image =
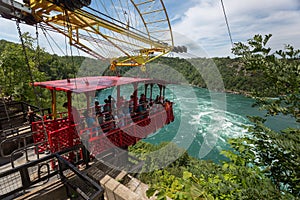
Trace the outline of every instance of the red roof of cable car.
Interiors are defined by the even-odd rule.
[[[41,82],[36,82],[35,81],[34,86],[38,86],[46,88],[51,90],[62,91],[68,92],[69,91],[76,93],[84,93],[86,92],[100,90],[116,86],[121,85],[136,83],[142,82],[163,83],[164,81],[153,80],[145,78],[134,78],[128,77],[106,76],[95,76],[93,77],[83,77],[71,79],[57,80]]]

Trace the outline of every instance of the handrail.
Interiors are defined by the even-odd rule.
[[[147,112],[140,114],[142,115],[134,114],[131,116],[125,116],[116,120],[112,120],[104,122],[103,123],[96,126],[90,127],[91,128],[86,128],[80,131],[82,133],[86,131],[88,131],[93,134],[94,134],[95,130],[94,132],[93,129],[103,127],[102,130],[106,137],[107,136],[112,135],[114,131],[112,130],[115,130],[119,128],[125,129],[131,126],[132,125],[131,123],[133,122],[137,124],[144,122],[149,119],[148,116],[152,118],[165,112],[165,110],[163,109],[159,109],[152,113],[150,115],[149,111],[145,111]],[[119,127],[117,125],[113,128],[109,127],[104,127],[104,125],[108,125],[112,123],[113,122],[119,121],[123,120],[125,126]],[[142,118],[142,117],[146,117],[147,118]]]
[[[29,151],[32,147],[36,152],[37,161],[39,158],[39,152],[37,151],[38,147],[38,145],[42,144],[40,143],[35,143],[37,144],[32,144],[23,148],[20,148],[15,150],[11,153],[10,158],[12,168],[15,168],[14,163],[14,155],[21,152],[25,152],[26,160],[28,162],[29,162],[28,155],[28,149]]]
[[[23,146],[25,147],[27,146],[27,142],[26,139],[32,137],[32,133],[31,132],[27,133],[29,132],[23,134],[19,134],[17,135],[12,137],[6,138],[0,142],[0,156],[3,157],[7,157],[11,156],[9,155],[4,154],[4,150],[3,146],[5,143],[16,142],[18,143],[18,148],[17,150],[22,148],[21,145],[22,141],[23,142]],[[5,136],[7,136],[6,134]]]
[[[70,170],[78,177],[92,188],[93,188],[93,194],[89,195],[84,193],[82,189],[79,190],[82,192],[78,193],[85,199],[95,199],[96,197],[100,197],[103,193],[103,188],[88,177],[80,172],[76,167],[64,159],[62,155],[84,147],[82,145],[78,145],[73,147],[57,153],[46,156],[42,158],[11,169],[7,171],[0,173],[0,179],[2,184],[0,192],[0,199],[6,198],[16,194],[21,191],[23,191],[43,181],[48,180],[59,173],[60,177],[64,184],[66,184],[67,177],[62,173],[67,170]],[[59,164],[59,168],[57,170],[51,171],[48,163],[55,158]],[[41,167],[47,166],[47,174],[42,176],[41,175]],[[37,179],[31,180],[31,176],[36,175],[37,172]],[[32,171],[34,166],[38,166],[37,171]],[[69,181],[67,184],[72,187],[72,185]]]

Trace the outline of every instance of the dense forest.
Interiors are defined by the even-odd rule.
[[[48,53],[43,49],[34,46],[35,42],[33,38],[26,32],[23,36],[27,50],[26,54],[28,62],[27,64],[21,44],[10,43],[4,40],[0,40],[0,51],[1,77],[0,81],[1,89],[1,94],[14,97],[14,99],[31,103],[36,104],[33,89],[30,85],[30,82],[35,81],[55,80],[78,77],[79,76],[102,75],[115,75],[117,74],[109,71],[109,61],[101,61],[90,58],[86,58],[81,56],[60,56]],[[245,94],[250,94],[257,90],[261,91],[267,85],[271,84],[260,71],[252,72],[247,72],[244,67],[239,58],[232,59],[228,58],[199,58],[187,59],[166,57],[162,57],[147,65],[147,73],[141,73],[140,70],[133,70],[129,68],[123,69],[119,73],[129,76],[150,76],[151,78],[166,79],[172,82],[190,84],[205,88],[209,84],[215,86],[212,89]],[[213,70],[217,69],[221,73],[223,87],[218,87],[219,83],[214,83],[215,77],[202,79],[204,74],[209,76],[214,74]],[[47,98],[43,98],[42,106],[49,106],[49,102],[46,101]],[[35,91],[40,95],[48,95],[43,91]],[[30,67],[31,73],[28,72]],[[166,77],[165,73],[169,74]]]
[[[247,128],[251,135],[243,138],[227,139],[233,149],[221,152],[229,159],[218,164],[192,158],[184,150],[172,145],[172,150],[165,151],[160,155],[149,157],[146,152],[152,152],[163,147],[164,143],[156,146],[141,142],[130,148],[130,152],[146,162],[144,173],[140,174],[140,179],[150,185],[148,192],[149,197],[154,194],[164,200],[167,196],[173,199],[300,199],[300,128],[290,128],[277,133],[264,125],[265,118],[252,116],[248,118],[254,123]],[[300,123],[300,51],[288,45],[282,50],[272,51],[267,45],[271,35],[262,36],[256,35],[246,43],[236,43],[232,50],[237,58],[199,58],[187,59],[163,57],[154,61],[147,66],[147,73],[143,73],[138,70],[124,69],[120,74],[146,76],[150,74],[153,78],[161,78],[181,84],[190,84],[201,87],[209,87],[214,90],[225,92],[234,92],[248,95],[256,99],[256,106],[267,111],[266,117],[281,114],[290,116]],[[27,62],[21,45],[1,40],[0,45],[0,62],[1,68],[0,75],[1,97],[12,95],[14,99],[35,104],[38,98],[43,107],[49,107],[50,100],[48,92],[32,88],[30,83],[34,81],[43,81],[76,77],[80,75],[106,75],[115,74],[108,70],[109,62],[105,61],[95,64],[95,60],[77,56],[61,56],[49,54],[44,50],[34,46],[34,39],[26,32],[23,36],[25,41]],[[155,166],[160,160],[179,153],[183,156],[163,169]],[[222,82],[213,78],[217,68],[222,78]],[[168,67],[166,73],[156,69],[164,69]],[[148,167],[157,169],[149,173]]]

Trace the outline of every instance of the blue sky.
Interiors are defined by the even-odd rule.
[[[233,42],[244,42],[251,38],[256,34],[273,34],[270,42],[270,46],[275,49],[283,48],[285,44],[290,44],[297,48],[300,48],[300,0],[223,0],[230,28],[232,34]],[[228,33],[220,0],[193,0],[177,1],[178,3],[172,0],[166,0],[165,2],[168,9],[171,20],[173,31],[180,33],[181,37],[175,39],[175,44],[181,41],[182,37],[186,37],[198,45],[202,50],[206,51],[208,57],[219,56],[233,56],[231,53],[231,44]]]
[[[274,34],[270,41],[270,46],[275,49],[283,48],[285,44],[290,44],[297,48],[300,48],[300,0],[223,0],[228,18],[233,40],[235,42],[243,42],[257,34]],[[220,0],[164,0],[168,12],[175,38],[175,45],[188,45],[193,44],[193,54],[209,57],[222,56],[233,56],[231,53],[231,45],[226,26]],[[5,39],[11,41],[18,42],[18,37],[16,27],[14,22],[0,18],[1,29],[0,30],[0,39]],[[22,31],[30,31],[34,36],[34,28],[27,26],[22,26]],[[41,46],[45,45],[46,49],[51,49],[47,45],[47,41],[41,41]],[[53,34],[54,39],[60,40],[63,44],[64,40]]]

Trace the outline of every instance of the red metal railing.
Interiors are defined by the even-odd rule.
[[[141,114],[136,114],[132,116],[126,116],[119,119],[109,121],[94,127],[81,129],[79,124],[72,124],[66,119],[44,120],[44,122],[40,121],[32,123],[32,128],[34,132],[33,138],[35,143],[41,143],[38,147],[39,154],[47,150],[53,153],[63,150],[83,142],[89,150],[91,154],[95,156],[108,149],[116,146],[122,148],[126,148],[129,146],[134,144],[141,139],[146,137],[150,134],[153,133],[167,124],[174,120],[173,111],[167,110],[161,106],[157,106],[157,108],[148,111]],[[68,159],[71,160],[73,155],[70,154]],[[120,126],[119,121],[123,121]]]

